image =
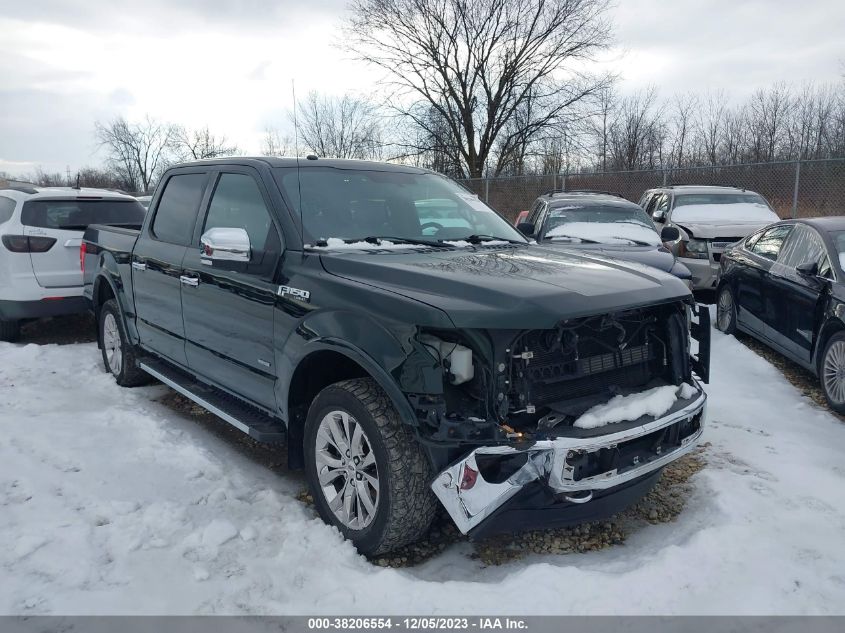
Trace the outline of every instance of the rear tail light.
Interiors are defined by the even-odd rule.
[[[80,264],[80,268],[84,275],[85,267],[85,257],[87,250],[87,245],[83,240],[80,244],[79,254]]]
[[[31,252],[32,253],[41,253],[49,251],[56,242],[56,238],[34,236],[16,235],[4,235],[2,238],[2,243],[9,251],[19,253]]]

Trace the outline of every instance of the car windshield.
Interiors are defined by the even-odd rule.
[[[274,170],[277,182],[292,204],[297,215],[301,214],[306,244],[338,246],[348,241],[362,247],[368,242],[375,248],[384,242],[449,243],[460,245],[499,241],[528,242],[523,236],[474,194],[445,177],[430,173],[343,169],[331,167],[309,167],[299,170],[292,168],[278,168]]]
[[[615,244],[660,245],[660,239],[649,218],[642,209],[632,207],[570,204],[550,209],[543,231],[543,239],[559,242]]]
[[[676,194],[674,198],[672,217],[672,221],[683,222],[774,222],[780,219],[770,207],[763,197],[755,193],[700,193],[698,194]]]

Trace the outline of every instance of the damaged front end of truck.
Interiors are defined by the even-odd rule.
[[[414,338],[414,361],[403,364],[404,377],[426,375],[409,383],[434,385],[425,392],[408,394],[416,413],[418,439],[426,447],[437,472],[430,487],[462,533],[477,537],[501,531],[563,526],[603,518],[627,506],[650,489],[663,467],[692,450],[703,430],[706,396],[700,384],[709,380],[710,312],[688,298],[598,315],[563,318],[554,328],[525,330],[488,329],[418,330]]]

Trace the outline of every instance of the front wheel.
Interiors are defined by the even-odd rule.
[[[371,555],[385,553],[417,540],[428,530],[436,510],[436,500],[428,486],[431,476],[428,460],[410,428],[403,423],[386,393],[371,379],[353,379],[336,383],[325,388],[316,397],[309,410],[304,431],[306,475],[317,510],[324,521],[335,526],[364,554]]]
[[[135,349],[128,340],[121,314],[115,300],[111,299],[105,302],[100,311],[98,332],[103,361],[106,370],[114,376],[118,385],[128,387],[138,386],[149,382],[151,377],[138,367]]]
[[[828,340],[821,360],[819,373],[822,390],[829,405],[833,410],[841,414],[845,414],[845,332],[838,332]]]
[[[717,300],[717,315],[716,324],[718,329],[727,334],[734,334],[736,330],[736,306],[732,291],[727,284],[721,287],[718,293]]]

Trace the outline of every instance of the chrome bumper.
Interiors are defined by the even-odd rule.
[[[431,484],[432,490],[449,513],[459,530],[465,534],[482,522],[529,483],[542,480],[554,491],[561,494],[564,500],[573,503],[589,503],[593,491],[613,488],[663,467],[692,450],[703,431],[706,395],[698,382],[692,380],[699,393],[694,400],[679,410],[635,428],[596,437],[584,438],[558,438],[538,441],[525,449],[508,446],[479,447],[440,473]],[[647,460],[623,470],[612,469],[593,476],[576,479],[570,460],[605,449],[614,449],[619,445],[700,415],[699,427],[670,451],[658,451]],[[513,455],[527,453],[526,463],[502,483],[487,482],[482,476],[476,459],[478,455]]]

